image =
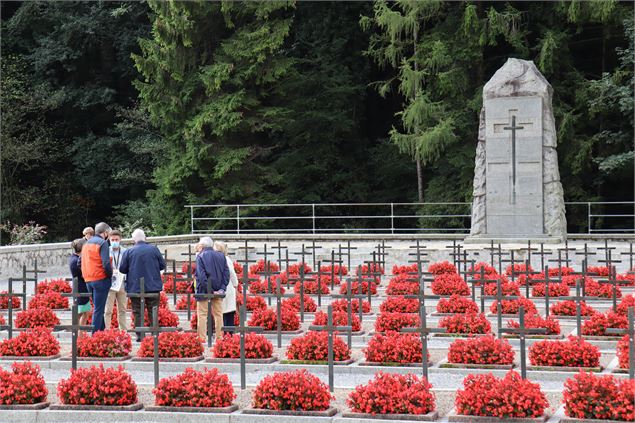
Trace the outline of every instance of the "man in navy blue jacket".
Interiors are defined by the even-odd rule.
[[[131,236],[136,243],[132,248],[125,250],[121,258],[121,262],[119,266],[119,271],[126,275],[125,288],[127,293],[140,293],[140,279],[144,278],[144,289],[146,293],[160,293],[163,289],[163,283],[160,272],[166,267],[164,258],[156,246],[146,243],[146,239],[144,231],[140,229],[136,229]],[[135,320],[135,327],[145,326],[143,318],[145,310],[141,310],[141,299],[133,297],[131,299],[133,313]],[[159,296],[155,298],[145,298],[145,307],[150,319],[152,315],[152,309],[159,306]],[[143,335],[137,333],[137,342],[142,339]]]
[[[213,250],[213,240],[209,237],[202,237],[198,243],[203,247],[196,260],[196,294],[204,294],[208,293],[208,281],[211,282],[211,286],[213,293],[224,294],[229,282],[229,270],[225,256],[220,252]],[[197,332],[201,339],[207,340],[208,299],[195,296],[197,303]],[[222,338],[223,315],[222,308],[222,298],[215,298],[211,300],[212,302],[212,313],[214,321],[216,340]]]

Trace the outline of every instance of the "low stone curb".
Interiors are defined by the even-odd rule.
[[[174,358],[168,358],[170,357],[163,358],[159,358],[159,362],[196,362],[204,360],[204,355],[194,357]],[[155,360],[151,357],[133,357],[130,361],[143,362],[152,362]]]
[[[608,341],[617,341],[621,340],[622,336],[608,336],[588,335],[583,335],[584,339],[587,340]]]
[[[460,338],[479,337],[484,337],[490,334],[465,333],[433,333],[432,335],[433,337],[450,338]]]
[[[567,372],[572,372],[576,373],[580,371],[591,372],[599,373],[602,372],[603,368],[602,366],[594,367],[584,367],[576,366],[572,367],[566,366],[533,366],[529,365],[531,366],[527,366],[527,370],[532,371],[544,371]]]
[[[278,361],[278,356],[273,356],[269,358],[255,359],[245,359],[245,364],[270,364],[274,363]],[[207,358],[204,362],[215,363],[240,363],[240,358]]]
[[[290,331],[281,331],[280,333],[283,335],[295,334],[299,334],[303,333],[303,330],[301,329],[296,329],[298,330]],[[267,335],[276,335],[278,334],[277,330],[269,331],[270,330],[266,330],[260,333]]]
[[[0,356],[0,361],[8,360],[9,361],[44,361],[53,360],[57,359],[61,357],[61,354],[54,354],[56,355],[46,356]]]
[[[564,339],[564,335],[562,334],[553,334],[551,335],[526,335],[525,338],[528,339],[549,339],[547,340],[554,339],[552,340]],[[519,339],[519,336],[511,334],[503,334],[503,338],[514,339]]]
[[[67,410],[71,411],[75,410],[84,411],[137,411],[143,408],[143,403],[134,403],[136,404],[124,405],[82,405],[60,404],[56,404],[50,405],[49,410]]]
[[[0,410],[40,410],[45,408],[49,406],[51,402],[39,402],[41,403],[29,404],[10,404],[0,405]]]
[[[394,420],[405,421],[436,421],[438,417],[438,411],[433,411],[426,414],[421,415],[409,414],[380,414],[358,413],[352,412],[342,413],[342,417],[347,418],[370,419]]]
[[[564,320],[567,321],[574,321],[574,323],[577,319],[577,316],[561,315],[550,314],[550,316],[552,316],[558,319]],[[590,316],[581,316],[581,319],[582,321],[590,319]]]
[[[364,361],[357,364],[360,366],[366,366],[389,367],[422,367],[422,363],[408,363],[386,362],[372,362]],[[428,363],[428,367],[432,367],[433,364],[430,360]]]
[[[296,416],[319,417],[331,417],[337,414],[338,410],[332,407],[328,408],[328,409],[321,411],[288,410],[273,410],[265,409],[247,408],[242,410],[242,414],[255,414],[277,416],[275,415],[284,416]]]
[[[85,361],[90,362],[101,361],[99,362],[108,361],[126,361],[131,359],[132,358],[129,354],[125,356],[115,357],[82,357],[78,356],[76,361]],[[72,357],[70,356],[60,357],[60,361],[72,361]]]
[[[625,369],[617,367],[612,370],[613,373],[622,374],[627,374],[629,373],[629,369]]]
[[[560,419],[560,423],[624,423],[624,421],[613,420],[595,419],[581,419],[569,417],[564,417]]]
[[[151,412],[175,412],[198,413],[223,413],[227,414],[236,411],[239,407],[235,404],[225,407],[190,407],[162,406],[146,406],[144,410]]]
[[[513,422],[518,423],[541,423],[545,422],[548,418],[548,416],[544,415],[538,418],[515,418],[507,417],[503,418],[493,417],[476,416],[468,415],[462,415],[456,414],[453,409],[447,417],[449,422],[472,423],[472,422],[483,423],[497,423],[505,421]]]
[[[328,365],[328,361],[324,360],[312,361],[314,360],[281,360],[279,364],[302,365]],[[342,366],[349,365],[355,362],[356,360],[351,358],[347,360],[341,361],[334,361],[333,364]]]
[[[484,369],[511,370],[516,365],[512,364],[507,365],[497,364],[484,364],[462,363],[450,363],[445,360],[438,364],[440,368],[445,368],[468,369]]]

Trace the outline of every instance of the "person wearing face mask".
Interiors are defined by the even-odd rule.
[[[92,294],[92,298],[94,306],[92,318],[93,328],[93,333],[104,330],[105,326],[104,317],[105,306],[112,281],[112,267],[110,263],[110,257],[109,246],[107,240],[112,230],[110,226],[104,222],[100,222],[95,227],[95,235],[88,240],[84,245],[82,249],[81,262],[81,272],[85,280],[88,291]]]
[[[118,328],[123,331],[127,330],[126,316],[127,300],[125,285],[125,274],[119,272],[119,268],[123,253],[126,249],[121,246],[121,232],[117,230],[113,230],[110,234],[110,258],[113,271],[112,284],[108,294],[105,310],[105,328],[110,329],[115,300],[117,305]]]

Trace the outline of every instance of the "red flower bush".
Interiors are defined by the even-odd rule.
[[[343,276],[348,275],[348,270],[347,266],[341,266],[337,264],[334,265],[333,273],[339,275],[341,270],[342,277]],[[330,265],[320,266],[321,273],[326,274],[330,274],[332,266]]]
[[[249,293],[254,294],[277,293],[277,286],[280,285],[280,291],[283,295],[285,293],[285,289],[282,285],[282,281],[273,279],[269,281],[264,279],[260,279],[256,281],[252,281],[249,285]]]
[[[252,274],[259,274],[264,272],[265,271],[266,263],[264,259],[260,259],[257,263],[249,267],[249,273]],[[270,261],[268,264],[269,264],[269,270],[272,272],[276,272],[280,270],[279,265],[275,262]]]
[[[29,301],[28,306],[29,309],[39,308],[60,309],[69,309],[69,303],[68,298],[61,296],[61,293],[50,291],[42,294],[37,294]]]
[[[458,414],[476,416],[484,416],[502,418],[532,418],[541,416],[549,405],[545,395],[541,392],[539,384],[533,383],[528,380],[523,380],[517,372],[510,371],[502,379],[489,374],[468,375],[463,382],[464,388],[457,391],[455,406]]]
[[[375,330],[378,332],[399,331],[403,328],[408,327],[419,327],[420,323],[419,314],[391,313],[382,312],[377,318],[375,322]]]
[[[6,325],[6,321],[4,317],[0,314],[0,325]]]
[[[291,308],[295,311],[299,312],[301,307],[300,299],[301,299],[299,294],[291,298],[282,301],[282,306]],[[303,300],[304,312],[315,312],[317,309],[317,305],[313,299],[309,296],[305,294]]]
[[[36,294],[43,294],[49,292],[68,293],[72,293],[72,288],[69,282],[64,279],[61,278],[57,279],[47,279],[43,281],[38,283]]]
[[[394,297],[388,297],[380,306],[380,310],[383,314],[385,312],[392,313],[419,313],[419,301],[415,298],[406,298],[399,296]]]
[[[629,368],[629,335],[624,335],[620,340],[617,345],[617,356],[620,368],[625,369]]]
[[[185,294],[188,292],[193,293],[193,285],[191,282],[183,281],[176,282],[176,286],[175,287],[174,276],[172,275],[163,275],[163,282],[164,280],[163,288],[163,292],[170,294],[173,294],[176,288],[177,294]],[[184,277],[185,275],[179,274],[179,279]]]
[[[408,282],[396,280],[391,280],[388,285],[386,291],[386,295],[416,295],[419,291],[420,287],[418,282]]]
[[[515,282],[506,281],[505,283],[501,282],[501,287],[502,295],[507,296],[520,296],[520,287],[519,283]],[[486,296],[497,296],[498,284],[496,283],[486,283],[484,287],[484,292]]]
[[[101,365],[88,368],[80,368],[72,370],[69,378],[60,380],[57,387],[58,397],[63,404],[82,405],[129,405],[137,402],[137,387],[131,376],[120,366],[116,368],[105,368]]]
[[[465,340],[458,339],[451,344],[448,353],[448,362],[452,363],[471,364],[485,364],[508,365],[513,363],[514,357],[514,352],[512,347],[506,339],[497,339],[492,335],[488,335],[483,337],[469,338]]]
[[[259,326],[264,328],[264,330],[277,330],[277,310],[267,309],[259,310],[254,311],[248,323],[249,326]],[[281,307],[281,331],[294,331],[299,329],[300,325],[300,320],[295,310],[285,307]]]
[[[422,345],[419,336],[415,334],[403,334],[396,332],[388,332],[385,334],[375,334],[372,339],[368,342],[367,347],[363,349],[366,361],[370,362],[387,363],[422,363]]]
[[[613,285],[606,283],[601,283],[595,280],[591,280],[585,284],[585,295],[590,297],[611,298],[613,297]],[[621,298],[622,294],[619,286],[615,286],[615,294],[616,298]]]
[[[177,311],[178,310],[187,310],[188,308],[188,304],[187,297],[182,296],[178,299],[175,307]],[[190,297],[189,305],[189,309],[192,310],[196,310],[196,301],[194,297]]]
[[[291,360],[316,361],[324,361],[328,360],[328,333],[321,331],[309,331],[303,336],[293,339],[287,349],[286,354],[287,358]],[[333,353],[334,361],[344,361],[350,359],[351,352],[346,343],[339,337],[335,336],[333,339]]]
[[[245,337],[245,358],[250,359],[263,359],[272,357],[273,351],[273,345],[264,335],[253,333],[247,333]],[[221,358],[231,358],[235,359],[240,358],[240,335],[236,334],[225,334],[222,338],[214,344],[213,351],[214,357]]]
[[[577,303],[572,300],[566,300],[554,304],[550,306],[550,313],[559,316],[577,316]],[[582,300],[580,303],[580,310],[581,316],[591,316],[596,313],[596,310],[592,307],[588,305]]]
[[[10,297],[12,305],[12,309],[17,309],[21,307],[21,302],[20,297],[16,296],[4,296],[0,297],[0,309],[8,309],[9,299]],[[6,294],[9,292],[7,291],[0,291],[0,294]]]
[[[514,263],[513,268],[511,264],[506,267],[505,272],[506,276],[511,276],[512,274],[512,270],[513,270],[514,275],[518,276],[524,273],[529,272],[533,272],[534,270],[531,265],[521,264],[515,264]]]
[[[201,356],[204,351],[201,341],[197,334],[188,332],[164,332],[159,334],[158,340],[159,358],[189,358]],[[138,357],[154,357],[154,337],[150,336],[146,336],[142,341],[139,349],[137,353]]]
[[[418,267],[416,263],[409,265],[394,265],[392,269],[392,274],[394,275],[407,274],[405,275],[412,274],[416,274],[418,271]]]
[[[587,268],[587,272],[594,275],[603,276],[607,276],[609,275],[609,271],[608,267],[604,266],[588,266]]]
[[[369,289],[369,281],[362,281],[360,285],[358,280],[351,283],[351,291],[355,294],[367,294]],[[371,281],[370,286],[371,295],[377,295],[377,284]],[[348,290],[348,284],[340,284],[340,294],[347,294]]]
[[[569,286],[565,283],[550,283],[549,286],[548,293],[550,297],[558,297],[569,296]],[[546,284],[542,283],[539,283],[532,286],[532,296],[537,297],[545,297],[546,289]]]
[[[591,318],[583,323],[582,330],[582,335],[595,336],[612,336],[606,333],[607,328],[627,329],[627,318],[614,312],[610,311],[605,314],[597,313],[591,316]]]
[[[159,326],[164,327],[179,327],[179,319],[177,314],[173,312],[166,308],[160,307],[158,309],[158,320]],[[144,321],[146,326],[150,326],[152,323],[150,318],[149,318],[147,310],[144,310]],[[131,314],[131,327],[135,328],[135,322],[134,315]],[[113,320],[115,314],[113,312]]]
[[[246,310],[252,312],[256,310],[267,309],[267,304],[263,297],[255,295],[253,296],[247,296]],[[239,307],[243,305],[243,299],[242,295],[237,295],[237,306]]]
[[[11,339],[5,339],[0,342],[0,356],[49,356],[58,354],[60,350],[60,345],[58,340],[54,337],[49,329],[40,327],[36,327],[20,333],[18,336]]]
[[[450,273],[446,274],[442,274],[435,277],[431,285],[432,292],[436,295],[451,295],[455,294],[462,295],[470,295],[470,290],[466,282],[458,274]]]
[[[33,308],[21,311],[16,315],[15,324],[15,328],[28,328],[41,327],[52,328],[59,324],[60,321],[56,314],[51,309],[42,307],[43,308]]]
[[[306,263],[294,263],[296,264],[289,265],[287,269],[287,274],[292,274],[299,275],[301,267],[305,268],[304,269],[304,275],[308,274],[312,272],[312,267]]]
[[[334,311],[332,315],[333,324],[337,326],[348,326],[348,312],[336,312]],[[327,325],[328,321],[328,314],[322,311],[318,311],[315,315],[313,325],[319,326],[323,326]],[[355,314],[351,314],[351,321],[352,331],[355,332],[361,331],[361,323],[359,319],[359,316]]]
[[[349,302],[345,299],[340,299],[332,302],[331,304],[334,312],[339,311],[348,312]],[[371,304],[367,301],[362,301],[362,313],[366,314],[371,312]],[[355,300],[351,302],[352,313],[359,313],[359,300]]]
[[[45,381],[40,372],[40,367],[28,361],[24,362],[14,362],[11,366],[12,371],[6,371],[0,368],[0,388],[0,405],[30,404],[34,404],[46,401],[48,393]]]
[[[561,341],[557,340],[553,341],[549,340],[540,341],[532,344],[529,349],[529,358],[532,365],[537,366],[553,366],[576,367],[595,367],[599,366],[600,352],[598,347],[574,336],[570,336],[567,341]]]
[[[464,314],[457,314],[445,317],[439,321],[439,327],[445,328],[447,333],[478,334],[485,334],[490,332],[491,326],[489,322],[482,313],[466,313]]]
[[[205,368],[199,371],[187,367],[184,372],[175,376],[161,379],[157,387],[152,390],[155,395],[155,404],[160,406],[181,407],[227,407],[231,405],[236,396],[232,385],[227,375],[219,373],[217,368],[209,369]]]
[[[314,279],[307,279],[304,283],[304,294],[318,294],[318,282]],[[320,279],[320,284],[319,288],[322,295],[326,295],[330,294],[329,283],[330,285],[330,277],[327,281],[324,277]],[[301,283],[296,283],[294,287],[294,291],[297,295],[300,293]]]
[[[81,357],[120,357],[127,356],[132,351],[132,344],[130,335],[126,332],[115,329],[109,329],[107,330],[95,332],[92,336],[84,335],[80,336],[77,341],[78,355]]]
[[[368,384],[358,386],[349,395],[347,403],[353,412],[376,414],[407,414],[416,415],[427,414],[435,409],[435,396],[431,391],[432,385],[424,378],[411,374],[403,375],[378,372]]]
[[[436,309],[440,313],[478,313],[479,309],[477,304],[469,298],[463,297],[455,294],[448,298],[442,298],[438,301]]]
[[[591,372],[580,372],[573,377],[565,381],[565,389],[563,393],[563,400],[566,416],[582,419],[616,420],[635,421],[635,380],[618,379],[611,375],[599,376]]]
[[[533,314],[525,314],[525,328],[542,328],[546,329],[546,335],[551,335],[560,334],[560,326],[558,320],[557,320],[550,316],[546,318],[542,318],[539,314],[531,313]],[[507,327],[512,328],[520,328],[519,322],[511,320],[507,322]]]
[[[574,269],[570,267],[557,267],[555,268],[550,268],[548,273],[550,277],[565,276],[570,275],[574,273]]]
[[[518,314],[520,307],[523,306],[526,314],[533,314],[537,313],[537,309],[534,303],[530,300],[522,296],[517,299],[506,300],[502,300],[501,305],[501,314]],[[496,314],[498,307],[498,301],[494,301],[490,307],[490,312]]]
[[[455,265],[446,260],[446,261],[439,262],[433,263],[428,266],[428,272],[436,275],[449,274],[456,274],[457,272]]]
[[[469,271],[472,275],[474,277],[480,277],[481,273],[481,269],[483,269],[484,276],[485,275],[496,275],[499,273],[498,272],[494,267],[489,264],[485,262],[478,262],[472,267],[470,267]]]
[[[618,305],[616,311],[618,314],[626,316],[628,315],[628,308],[633,307],[635,308],[635,296],[633,295],[628,295],[624,297],[623,297],[621,301]]]
[[[304,369],[296,371],[275,373],[264,377],[254,390],[253,395],[253,408],[277,410],[303,410],[307,411],[316,410],[325,410],[329,408],[330,402],[334,397],[330,394],[328,386],[323,383],[318,377],[311,374]]]
[[[377,274],[381,274],[383,275],[385,273],[384,268],[377,263],[371,263],[370,265],[366,264],[362,265],[361,268],[361,275],[369,275],[370,273]],[[360,271],[359,273],[360,267],[355,274],[360,275]]]
[[[580,286],[582,286],[591,283],[598,283],[592,278],[587,276],[584,280],[581,276],[577,275],[566,275],[561,277],[561,281],[566,284],[570,287],[575,287],[576,283],[580,280]],[[544,279],[544,273],[541,273],[539,279]]]
[[[187,263],[183,263],[181,267],[181,272],[185,274],[188,272],[189,269],[190,273],[190,274],[194,274],[196,271],[196,262],[189,262],[191,263],[185,262]]]

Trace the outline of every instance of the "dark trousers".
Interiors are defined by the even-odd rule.
[[[228,312],[223,314],[223,325],[226,327],[233,327],[234,325],[235,311],[231,311],[233,312]],[[234,330],[229,330],[224,332],[224,333],[228,333],[233,334]]]
[[[92,333],[104,330],[105,326],[104,317],[105,307],[109,290],[111,286],[111,278],[106,278],[108,279],[99,280],[86,283],[88,291],[92,294],[92,297],[94,306],[92,318],[92,322],[93,328]]]
[[[131,297],[132,309],[135,321],[135,328],[145,326],[144,317],[144,312],[141,308],[141,298]],[[152,325],[152,311],[154,307],[159,308],[159,296],[155,297],[146,297],[144,303],[145,310],[147,311],[149,321],[149,325]],[[145,334],[141,333],[137,333],[137,339],[138,341],[144,338]]]

